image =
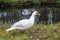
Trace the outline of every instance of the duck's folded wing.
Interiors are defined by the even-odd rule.
[[[22,26],[21,27],[25,26],[28,22],[28,20],[23,20],[19,21],[13,24],[12,26],[18,27]]]

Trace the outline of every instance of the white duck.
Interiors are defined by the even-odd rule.
[[[29,19],[24,19],[17,22],[12,25],[11,26],[8,30],[7,28],[7,31],[18,29],[23,30],[28,29],[32,27],[35,21],[35,15],[39,15],[41,14],[37,11],[34,11]]]

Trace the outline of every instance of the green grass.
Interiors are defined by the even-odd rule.
[[[21,30],[13,30],[9,32],[6,31],[6,29],[10,27],[10,24],[5,24],[1,26],[0,27],[0,40],[60,40],[60,23],[56,23],[58,24],[54,24],[51,26],[52,25],[47,25],[37,24],[39,25],[35,24],[31,29],[27,30],[26,29],[23,33]]]

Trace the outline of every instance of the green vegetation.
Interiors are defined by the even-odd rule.
[[[12,3],[19,1],[17,0],[0,0],[0,2],[10,2],[8,3],[12,2],[14,2]]]
[[[0,2],[7,2],[12,3],[10,2],[15,3],[19,1],[24,2],[31,1],[35,3],[39,3],[43,0],[0,0]],[[60,0],[56,0],[57,3],[60,3]]]
[[[51,26],[52,25],[47,25],[37,24],[39,25],[35,24],[31,29],[27,30],[26,29],[23,33],[21,30],[15,30],[8,32],[5,30],[10,27],[10,24],[5,24],[2,26],[0,26],[0,40],[34,40],[32,39],[37,40],[59,40],[60,38],[60,23],[56,23],[58,24],[54,24]]]
[[[7,2],[12,3],[10,2],[15,3],[19,1],[24,2],[31,1],[37,3],[38,3],[42,0],[0,0],[0,2]]]
[[[57,0],[57,3],[60,3],[60,0]]]

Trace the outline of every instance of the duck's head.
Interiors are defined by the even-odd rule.
[[[40,13],[37,11],[35,11],[31,14],[34,16],[40,16]]]

